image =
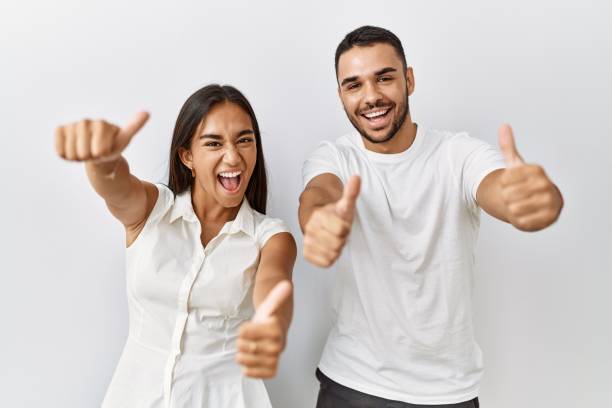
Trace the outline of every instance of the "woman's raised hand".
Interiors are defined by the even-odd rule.
[[[71,124],[58,127],[55,132],[55,146],[58,155],[66,160],[77,161],[84,161],[107,162],[116,160],[127,146],[135,134],[142,128],[149,118],[149,113],[140,111],[125,127],[119,127],[103,120],[91,120],[87,119]]]
[[[273,378],[276,374],[280,356],[285,347],[288,327],[278,315],[280,307],[292,297],[292,285],[288,280],[277,283],[257,309],[252,320],[243,324],[240,328],[237,343],[237,350],[236,361],[243,366],[243,375],[256,378]]]

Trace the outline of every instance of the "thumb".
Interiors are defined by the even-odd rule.
[[[498,142],[505,160],[507,167],[516,167],[524,164],[524,161],[518,152],[515,142],[512,129],[509,124],[505,124],[500,127],[498,134]]]
[[[345,185],[343,191],[341,199],[336,203],[336,212],[342,217],[347,220],[351,220],[353,216],[355,205],[357,199],[360,191],[361,180],[359,176],[353,174],[349,179]]]
[[[292,295],[292,284],[287,280],[283,280],[276,284],[259,306],[252,320],[254,322],[261,322],[275,314],[282,305]]]
[[[122,151],[129,143],[133,137],[145,124],[148,120],[150,116],[148,112],[142,111],[132,118],[133,119],[120,129],[115,141],[115,145],[113,150],[118,151],[116,150]]]

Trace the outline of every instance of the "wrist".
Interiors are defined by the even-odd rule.
[[[109,179],[113,179],[115,176],[121,160],[121,156],[114,159],[106,161],[92,161],[88,163],[93,171],[94,174],[100,177]]]

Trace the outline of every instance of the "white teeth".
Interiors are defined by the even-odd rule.
[[[235,177],[241,174],[241,171],[237,171],[235,172],[221,172],[218,174],[222,177],[231,178],[231,177]]]
[[[377,111],[369,113],[364,115],[365,116],[369,119],[370,119],[381,116],[387,113],[389,111],[387,110],[379,110],[381,111]]]

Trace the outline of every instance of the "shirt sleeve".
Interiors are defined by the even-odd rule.
[[[458,181],[467,205],[474,208],[477,207],[476,194],[479,186],[483,179],[494,170],[505,168],[505,164],[502,156],[500,152],[484,141],[471,137],[465,133],[461,133],[454,137],[454,142],[450,150],[451,160],[454,171],[458,178]]]
[[[263,248],[269,239],[276,234],[284,232],[291,232],[290,229],[286,223],[280,219],[266,217],[257,228],[257,241],[260,248]]]
[[[171,208],[174,201],[174,194],[166,185],[159,183],[154,185],[158,188],[158,195],[157,200],[147,220],[146,224],[153,224],[158,222],[168,211]]]
[[[338,149],[331,143],[326,141],[321,143],[317,148],[304,163],[302,167],[303,187],[304,187],[316,176],[326,173],[331,173],[337,176],[344,181],[340,169],[340,159]]]

